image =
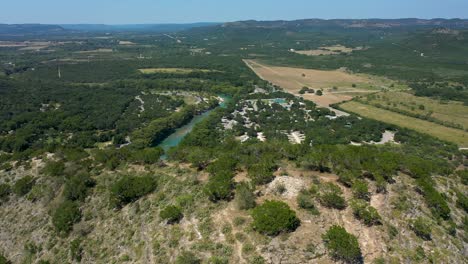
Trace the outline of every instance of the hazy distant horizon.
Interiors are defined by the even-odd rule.
[[[286,1],[272,0],[263,0],[249,1],[245,0],[229,1],[203,0],[175,0],[171,1],[147,0],[106,0],[94,1],[88,0],[74,1],[46,0],[40,1],[31,0],[9,1],[3,3],[0,12],[0,23],[9,24],[100,24],[113,25],[146,24],[187,24],[203,22],[227,22],[249,20],[294,20],[308,18],[331,19],[364,19],[379,18],[383,19],[416,18],[424,19],[441,18],[449,19],[456,18],[467,19],[468,1],[464,0],[414,0],[410,2],[402,0],[363,0],[357,3],[346,0],[331,0],[327,1],[295,0]]]
[[[248,21],[260,21],[258,22],[267,21],[289,21],[312,20],[318,19],[323,20],[380,20],[397,20],[410,19],[433,20],[439,19],[450,20],[457,19],[464,20],[468,20],[468,18],[455,17],[449,18],[438,17],[428,18],[412,17],[390,18],[371,17],[367,18],[332,18],[326,19],[322,18],[318,18],[312,17],[314,18],[283,19],[260,20],[254,19],[249,19],[230,21],[204,21],[182,22],[165,22],[157,23],[159,22],[135,23],[95,23],[91,22],[87,23],[37,23],[33,22],[27,23],[5,23],[0,20],[0,24],[15,25],[25,25],[29,24],[34,25],[34,24],[43,25],[95,25],[118,26],[133,26],[156,25],[178,25],[201,24],[220,24],[237,22]]]

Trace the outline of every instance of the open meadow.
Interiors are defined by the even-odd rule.
[[[245,62],[259,77],[283,88],[288,92],[293,94],[298,95],[303,87],[307,87],[316,90],[322,90],[323,95],[307,94],[301,95],[306,99],[310,100],[321,106],[326,106],[337,103],[350,100],[357,95],[368,94],[387,89],[394,85],[392,81],[381,77],[372,76],[360,74],[352,74],[343,69],[327,71],[323,70],[308,69],[289,67],[280,67],[267,65],[255,60],[245,60]],[[404,87],[399,87],[393,89],[404,89]]]
[[[347,111],[355,113],[367,118],[369,118],[396,125],[402,127],[407,128],[436,137],[443,140],[457,144],[460,148],[464,148],[468,147],[468,133],[462,130],[451,128],[431,122],[393,112],[372,106],[353,101],[351,102],[347,102],[341,105],[341,108]]]
[[[194,72],[202,72],[204,73],[217,72],[213,70],[201,69],[181,68],[147,68],[145,69],[139,69],[140,72],[144,74],[167,73],[166,74],[172,73],[170,74],[188,74]]]
[[[408,115],[415,117],[419,116],[430,121],[432,121],[454,127],[458,127],[466,130],[468,127],[468,106],[465,106],[463,103],[454,101],[446,101],[437,100],[425,97],[420,97],[404,92],[384,92],[363,97],[361,101],[367,104]]]

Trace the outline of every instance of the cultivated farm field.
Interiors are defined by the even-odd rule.
[[[311,94],[300,95],[305,98],[314,102],[318,105],[325,107],[337,103],[350,100],[355,96],[365,94],[374,93],[383,89],[388,89],[392,86],[393,82],[385,78],[361,74],[353,74],[343,70],[334,70],[330,71],[289,67],[285,67],[271,66],[255,60],[245,60],[245,62],[259,77],[274,84],[279,86],[288,92],[297,95],[303,87],[308,87],[317,90],[322,90],[323,94],[322,96]],[[393,89],[403,89],[404,87],[399,86]]]
[[[362,47],[352,48],[347,47],[340,45],[337,45],[333,46],[326,46],[313,50],[298,50],[292,51],[298,54],[310,56],[332,55],[336,55],[341,53],[345,53],[347,54],[352,52],[355,50],[360,50],[364,49]]]
[[[383,93],[376,94],[363,97],[361,101],[368,104],[389,110],[413,116],[420,116],[431,121],[433,120],[441,124],[445,123],[462,128],[466,130],[468,127],[468,106],[463,105],[461,102],[449,101],[442,101],[424,97],[420,97],[404,92],[385,92]]]
[[[457,144],[459,147],[464,148],[468,147],[468,133],[462,130],[448,127],[405,115],[396,113],[391,111],[353,101],[347,102],[340,107],[346,111],[355,113],[365,117],[396,125],[402,127],[407,128],[436,137],[443,140]]]

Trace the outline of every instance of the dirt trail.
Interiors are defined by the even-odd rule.
[[[141,228],[140,233],[141,231],[141,238],[143,242],[144,240],[145,246],[144,254],[145,262],[148,263],[155,263],[154,258],[152,242],[152,239],[150,234],[151,232],[149,229],[148,224],[144,222],[142,222]]]
[[[239,232],[243,232],[242,227],[236,227],[232,221],[238,216],[244,216],[240,211],[236,209],[234,204],[232,201],[228,206],[213,216],[213,220],[221,229],[223,225],[227,224],[231,225],[232,229],[232,234]],[[246,264],[247,260],[243,258],[242,252],[242,248],[244,244],[248,242],[249,239],[246,239],[246,241],[240,241],[236,239],[233,245],[233,254],[235,257],[235,262],[233,263]],[[220,236],[219,236],[221,240],[225,240],[225,236],[218,229]]]

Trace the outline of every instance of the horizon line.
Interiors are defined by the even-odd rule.
[[[369,17],[367,18],[310,18],[288,19],[248,19],[218,22],[214,21],[204,21],[182,22],[142,22],[144,23],[137,22],[135,23],[131,22],[125,23],[109,23],[87,22],[75,22],[55,23],[33,22],[12,23],[8,22],[0,22],[0,25],[107,25],[112,26],[135,25],[182,25],[191,24],[210,23],[215,24],[228,23],[241,22],[252,21],[263,22],[286,21],[316,20],[323,20],[327,21],[338,20],[403,20],[408,19],[431,20],[468,20],[468,18],[456,17],[446,18],[448,17],[439,17],[427,18],[411,17],[389,18]]]

